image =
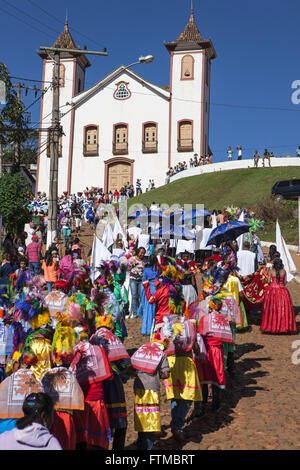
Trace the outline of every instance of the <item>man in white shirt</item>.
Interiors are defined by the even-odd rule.
[[[212,256],[213,249],[213,245],[210,245],[206,246],[208,240],[211,233],[213,229],[209,228],[209,224],[206,219],[204,222],[204,228],[198,232],[200,236],[196,241],[196,262],[198,262],[202,265],[205,259],[208,257]],[[202,237],[201,239],[201,235],[202,233]]]
[[[254,273],[256,269],[256,254],[250,251],[250,243],[246,241],[245,241],[243,245],[243,249],[237,252],[237,265],[239,269],[238,271],[239,275],[244,276],[246,276]]]

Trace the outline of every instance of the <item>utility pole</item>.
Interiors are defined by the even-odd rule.
[[[59,140],[61,133],[59,110],[59,94],[60,78],[59,74],[60,64],[60,54],[56,51],[53,58],[54,60],[54,73],[52,86],[53,90],[52,113],[52,117],[50,133],[50,167],[49,190],[48,220],[47,237],[47,246],[49,246],[53,241],[57,234],[57,210],[58,188],[58,166],[59,144]]]
[[[20,162],[20,142],[17,136],[17,139],[15,143],[15,163],[16,163],[18,168],[19,168]],[[20,102],[20,92],[21,86],[20,82],[18,82],[17,87],[17,94],[18,102]]]
[[[59,144],[59,139],[63,132],[60,122],[59,101],[59,97],[60,79],[59,75],[60,65],[60,53],[70,53],[76,56],[82,54],[102,55],[107,56],[106,48],[103,52],[74,49],[49,47],[40,47],[41,50],[45,51],[54,62],[54,73],[52,85],[53,90],[52,113],[52,123],[50,131],[50,167],[48,213],[47,244],[47,248],[53,241],[57,234],[57,217],[58,195],[58,166]]]

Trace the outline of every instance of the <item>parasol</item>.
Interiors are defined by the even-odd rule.
[[[219,247],[222,242],[230,240],[234,240],[244,233],[248,232],[251,227],[250,224],[244,222],[238,221],[230,221],[230,222],[218,225],[215,229],[213,229],[211,233],[207,242],[206,246],[213,244]]]

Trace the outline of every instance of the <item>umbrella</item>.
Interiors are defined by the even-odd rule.
[[[183,223],[186,221],[194,219],[200,217],[204,217],[212,214],[210,212],[204,209],[191,209],[193,210],[185,211],[180,211],[172,213],[171,216],[174,216],[178,222],[182,222]]]
[[[145,220],[150,221],[156,219],[166,219],[170,217],[168,216],[166,216],[162,211],[156,210],[149,210],[147,211],[136,211],[128,215],[129,220],[130,219],[134,219]]]
[[[211,244],[218,246],[223,242],[229,240],[234,240],[244,233],[248,232],[251,226],[247,223],[239,221],[230,221],[230,222],[218,225],[215,229],[213,229],[210,235],[206,245],[207,246]]]
[[[182,226],[175,226],[172,225],[168,226],[161,226],[157,229],[150,233],[151,238],[173,239],[191,240],[195,240],[196,238],[195,234],[191,231]]]

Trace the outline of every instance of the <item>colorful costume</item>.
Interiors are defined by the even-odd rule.
[[[196,337],[196,328],[192,321],[176,315],[164,318],[164,324],[156,325],[156,330],[163,335],[168,336],[167,332],[173,329],[172,339],[169,346],[165,352],[167,356],[170,369],[170,377],[164,381],[167,399],[171,401],[171,429],[173,432],[180,431],[184,425],[185,419],[192,402],[202,401],[202,395],[201,388],[196,367],[192,357],[192,351]]]
[[[88,342],[80,342],[75,347],[73,352],[74,358],[69,369],[75,374],[84,394],[85,408],[83,414],[75,414],[74,416],[77,438],[77,443],[86,443],[88,449],[94,446],[108,450],[111,435],[108,416],[104,400],[103,385],[103,380],[112,379],[113,373],[105,349],[101,346],[92,345]]]
[[[111,317],[105,315],[96,317],[96,324],[98,328],[96,332],[90,339],[90,343],[94,345],[101,345],[106,349],[113,373],[113,380],[104,381],[103,385],[104,399],[108,415],[111,430],[114,430],[113,450],[123,450],[124,448],[127,424],[127,417],[126,402],[123,384],[120,375],[120,369],[123,361],[126,360],[128,366],[130,363],[130,358],[120,339],[113,333],[114,325]]]
[[[137,445],[139,450],[151,450],[153,445],[153,433],[157,433],[161,431],[160,414],[160,379],[162,374],[168,375],[170,371],[167,358],[163,351],[168,344],[167,339],[163,338],[159,335],[154,335],[152,341],[141,346],[134,354],[131,359],[132,365],[137,370],[137,376],[134,383],[135,402],[134,405],[134,419],[135,429],[138,433],[138,440]]]
[[[278,281],[275,275],[271,279],[271,284],[266,288],[262,313],[262,319],[260,328],[262,332],[277,334],[280,333],[293,333],[297,332],[297,328],[292,300],[289,292],[284,283],[283,277]]]

